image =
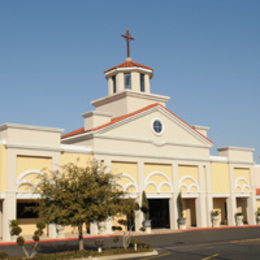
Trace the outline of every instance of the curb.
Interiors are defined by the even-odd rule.
[[[153,252],[136,253],[128,254],[124,254],[109,256],[94,257],[75,259],[73,260],[87,260],[85,259],[94,260],[115,260],[128,259],[142,257],[146,257],[158,255],[158,252],[155,250],[151,251]]]

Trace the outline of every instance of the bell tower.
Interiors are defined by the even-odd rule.
[[[95,111],[88,112],[82,115],[85,119],[85,129],[93,128],[102,122],[102,123],[108,123],[112,118],[121,116],[136,111],[154,103],[158,103],[164,106],[170,98],[166,96],[151,94],[150,85],[150,81],[153,76],[153,68],[147,66],[133,61],[130,55],[130,40],[135,40],[130,34],[128,29],[125,35],[121,35],[127,40],[127,57],[124,62],[108,69],[104,71],[104,73],[108,83],[108,96],[92,101],[91,104],[95,107]]]

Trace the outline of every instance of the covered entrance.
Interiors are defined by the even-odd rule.
[[[228,220],[227,211],[227,205],[226,198],[213,198],[213,210],[216,211],[216,209],[219,213],[219,221],[221,225],[228,225],[228,221],[226,220]]]
[[[149,203],[150,211],[150,218],[152,221],[152,223],[151,224],[153,229],[162,228],[170,228],[169,211],[169,199],[148,199]]]
[[[237,212],[241,212],[243,215],[243,222],[244,224],[248,224],[248,199],[244,197],[240,198],[238,198],[240,197],[236,198],[237,210]]]
[[[183,200],[184,204],[184,216],[186,219],[186,226],[188,227],[195,226],[197,225],[196,220],[196,211],[195,202],[195,198],[186,198]]]

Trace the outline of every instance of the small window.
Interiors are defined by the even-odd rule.
[[[131,89],[131,73],[126,73],[124,74],[125,84],[125,89]]]
[[[112,76],[113,86],[113,93],[116,93],[117,92],[116,85],[116,76],[114,76],[116,75]]]
[[[144,79],[144,74],[140,74],[140,90],[141,92],[145,92]]]
[[[155,118],[152,122],[151,128],[152,127],[153,132],[157,135],[162,135],[162,134],[164,131],[164,126],[161,120],[156,118],[156,120]]]
[[[153,124],[153,128],[156,133],[161,133],[162,129],[162,125],[160,121],[159,120],[155,120]]]
[[[36,203],[17,203],[17,219],[22,219],[35,218],[39,218],[38,212],[33,212],[35,211],[31,209],[34,208],[39,205]]]

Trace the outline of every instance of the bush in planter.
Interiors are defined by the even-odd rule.
[[[143,190],[142,197],[142,202],[141,211],[143,212],[145,220],[149,220],[150,218],[149,208],[149,204],[148,200],[146,196],[146,192],[144,191]]]
[[[183,205],[182,194],[183,193],[179,192],[177,199],[178,216],[178,220],[179,228],[185,228],[186,219],[183,216]]]
[[[260,217],[260,207],[258,207],[256,212],[255,213],[256,217]]]
[[[211,216],[214,217],[219,216],[219,211],[218,210],[214,210],[211,212]]]

